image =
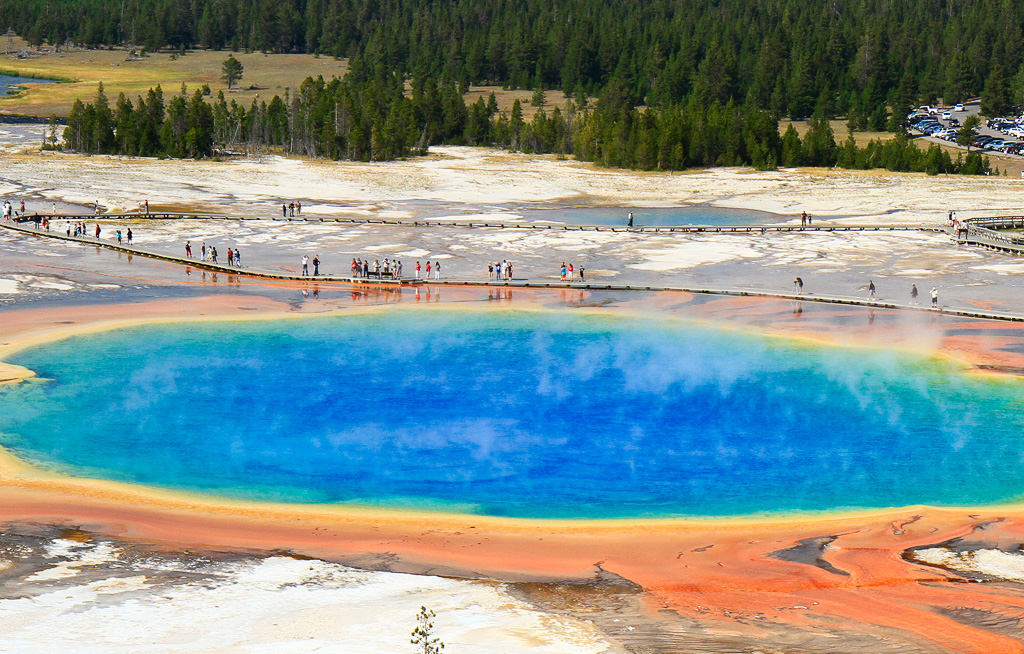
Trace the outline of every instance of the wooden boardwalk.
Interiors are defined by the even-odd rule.
[[[504,287],[535,289],[571,289],[597,291],[649,292],[683,292],[708,295],[754,297],[864,307],[874,309],[905,310],[980,319],[1019,322],[1024,322],[1024,314],[1011,314],[944,307],[934,308],[918,305],[907,305],[888,301],[812,294],[799,294],[741,289],[617,284],[594,282],[542,282],[519,279],[508,281],[494,281],[465,279],[419,280],[407,278],[399,279],[369,279],[344,275],[305,276],[250,268],[241,268],[183,257],[89,237],[70,237],[61,232],[39,230],[35,228],[9,222],[0,222],[0,227],[34,237],[48,238],[108,249],[236,277],[309,283],[332,283],[365,287],[390,288],[396,289],[408,286],[459,286]]]
[[[96,222],[138,220],[219,220],[244,222],[259,221],[305,224],[379,225],[402,227],[425,227],[515,229],[537,231],[565,231],[680,234],[707,233],[765,234],[783,232],[873,232],[896,231],[944,231],[943,227],[932,224],[841,224],[819,223],[804,227],[788,224],[766,225],[698,225],[676,226],[637,226],[633,227],[605,225],[561,224],[518,222],[503,222],[491,220],[401,220],[374,218],[346,218],[311,216],[285,217],[251,217],[223,214],[189,213],[132,213],[109,214],[30,214],[17,218],[19,224],[49,218],[55,221]]]

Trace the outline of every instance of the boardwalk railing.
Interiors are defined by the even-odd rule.
[[[999,216],[997,217],[985,217],[965,219],[963,223],[964,227],[959,232],[951,228],[958,241],[981,246],[1013,254],[1024,254],[1024,234],[1008,234],[997,230],[1016,229],[1024,229],[1024,216]]]

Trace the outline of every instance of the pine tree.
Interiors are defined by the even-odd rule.
[[[230,91],[235,83],[242,78],[244,71],[244,66],[232,55],[222,63],[222,74],[221,78],[227,85]]]
[[[411,643],[417,646],[417,650],[422,654],[440,654],[444,649],[444,644],[439,638],[434,635],[434,623],[435,613],[423,606],[420,610],[416,617],[417,622],[415,627],[411,633]]]

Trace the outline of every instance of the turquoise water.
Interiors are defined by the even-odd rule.
[[[1002,502],[1024,494],[1024,384],[1017,380],[983,380],[962,375],[946,364],[889,351],[820,347],[693,323],[577,314],[500,311],[421,311],[402,309],[354,316],[258,322],[146,326],[77,337],[26,351],[12,359],[50,379],[0,389],[0,442],[27,459],[76,474],[254,499],[426,507],[504,516],[585,518],[686,515],[730,515],[916,504],[963,505]]]

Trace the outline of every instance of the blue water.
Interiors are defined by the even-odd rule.
[[[760,211],[724,208],[700,205],[664,208],[597,207],[593,208],[528,210],[520,212],[526,220],[588,225],[600,225],[627,226],[628,215],[632,210],[635,227],[653,226],[722,225],[756,225],[783,222],[788,217]]]
[[[603,517],[748,514],[916,504],[969,505],[1007,501],[1024,494],[1024,384],[1017,379],[987,380],[964,376],[950,365],[891,351],[821,347],[691,323],[564,313],[397,310],[368,315],[260,322],[147,326],[73,338],[24,352],[13,359],[50,379],[0,389],[0,442],[27,459],[75,474],[258,499],[421,507],[519,517]]]
[[[5,75],[0,74],[0,97],[4,97],[17,90],[9,87],[32,83],[52,83],[54,80]]]

